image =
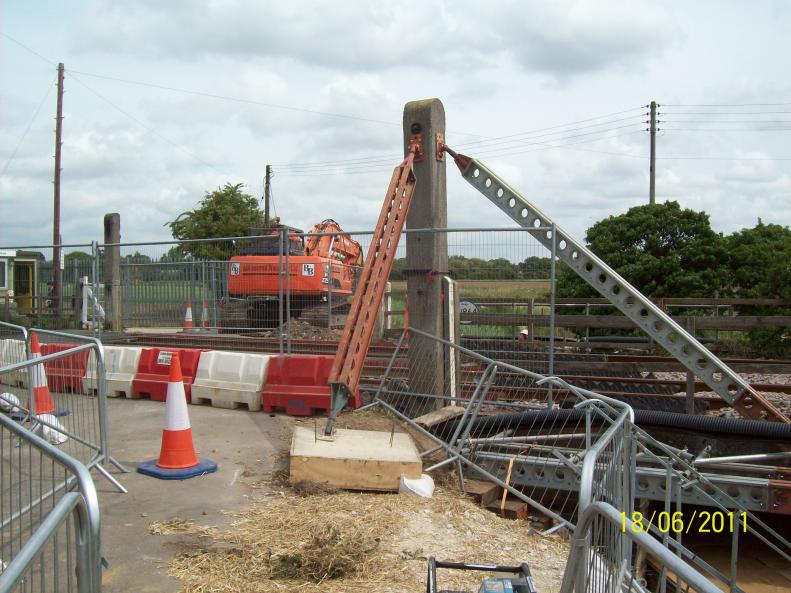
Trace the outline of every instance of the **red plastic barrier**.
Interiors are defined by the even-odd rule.
[[[266,384],[263,390],[262,401],[264,412],[271,412],[277,408],[284,409],[287,414],[297,416],[311,416],[317,411],[329,413],[331,406],[330,390],[328,380],[334,357],[327,355],[282,355],[271,357],[268,367]],[[360,406],[359,392],[355,392],[354,397],[349,403],[351,407],[356,408]]]
[[[47,378],[47,382],[51,392],[66,392],[81,393],[83,388],[83,378],[85,377],[89,351],[85,350],[68,356],[45,362],[44,365]],[[58,343],[41,344],[41,355],[44,356],[64,351],[78,346],[78,344]]]
[[[136,374],[132,384],[131,399],[138,399],[146,397],[156,401],[166,401],[168,380],[172,353],[178,352],[181,366],[184,385],[187,401],[191,401],[191,387],[196,374],[201,353],[208,350],[192,349],[143,348]]]

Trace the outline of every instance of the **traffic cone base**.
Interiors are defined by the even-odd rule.
[[[157,460],[152,460],[138,465],[137,470],[139,473],[160,479],[167,480],[182,480],[210,473],[217,472],[218,466],[216,463],[208,459],[199,458],[195,466],[186,468],[176,469],[168,469],[157,466]]]
[[[140,464],[137,469],[139,473],[160,479],[181,480],[217,471],[218,465],[209,459],[198,459],[194,449],[178,352],[174,354],[171,363],[165,409],[165,420],[163,428],[159,459]]]

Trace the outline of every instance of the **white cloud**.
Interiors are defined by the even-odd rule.
[[[650,2],[591,2],[576,0],[539,4],[513,1],[490,4],[471,1],[444,2],[411,0],[395,3],[301,1],[289,3],[263,3],[256,0],[213,1],[197,11],[191,2],[161,2],[152,0],[122,4],[101,0],[95,0],[82,16],[76,48],[84,53],[97,50],[126,54],[147,53],[155,57],[191,61],[219,55],[245,60],[257,57],[285,58],[320,67],[372,70],[402,66],[424,67],[453,66],[456,71],[484,65],[496,68],[503,56],[509,56],[525,70],[560,78],[615,66],[623,68],[660,53],[677,38],[677,27],[664,8]]]

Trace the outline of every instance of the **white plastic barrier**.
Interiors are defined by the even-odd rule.
[[[15,339],[4,339],[0,341],[0,367],[24,361],[27,359],[24,341]],[[24,370],[0,374],[0,383],[15,386],[27,387],[28,381],[28,372],[25,368]]]
[[[104,346],[104,350],[108,397],[132,396],[132,383],[136,374],[142,350],[141,347]],[[93,352],[91,352],[88,362],[83,384],[84,393],[95,393],[97,388],[96,367]]]
[[[201,353],[196,376],[191,388],[191,404],[210,402],[212,406],[233,409],[244,403],[250,411],[258,411],[262,408],[261,393],[265,381],[270,355],[230,352],[211,351]]]

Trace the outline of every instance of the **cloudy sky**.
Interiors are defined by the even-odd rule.
[[[787,76],[791,42],[791,5],[785,2],[517,1],[263,2],[259,0],[161,1],[76,0],[71,2],[6,0],[0,5],[0,247],[52,243],[52,167],[56,63],[66,65],[62,192],[62,235],[65,244],[101,240],[103,213],[120,212],[123,241],[167,240],[170,236],[164,224],[197,204],[205,192],[229,181],[245,183],[249,192],[260,197],[265,164],[273,164],[275,209],[284,221],[304,228],[331,216],[349,230],[372,229],[401,146],[401,114],[405,101],[438,96],[446,107],[448,144],[481,158],[577,237],[595,221],[648,201],[646,103],[660,102],[656,199],[674,199],[691,208],[709,211],[714,228],[725,233],[763,221],[791,225],[791,81]],[[513,226],[502,214],[465,184],[453,168],[448,170],[450,226]]]

